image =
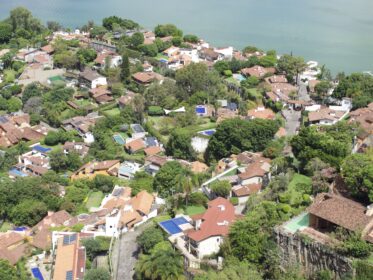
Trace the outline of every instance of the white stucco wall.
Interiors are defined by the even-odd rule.
[[[99,87],[97,86],[102,86],[107,85],[107,82],[106,77],[100,77],[92,81],[91,88],[93,89]]]
[[[214,236],[199,242],[198,247],[198,258],[202,259],[205,256],[212,255],[210,254],[218,253],[220,249],[220,245],[222,244],[223,240],[224,239],[220,236]]]
[[[260,177],[252,177],[254,178],[245,179],[247,180],[242,180],[241,184],[244,186],[251,184],[260,184],[262,182],[262,178]]]

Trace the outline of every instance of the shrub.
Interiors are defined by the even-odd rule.
[[[148,114],[151,116],[159,116],[164,114],[164,113],[163,109],[159,106],[149,106],[148,110]]]
[[[239,202],[238,197],[231,197],[230,200],[231,203],[235,206],[239,204]]]
[[[201,192],[195,192],[191,194],[190,195],[189,200],[190,204],[199,206],[203,206],[206,207],[208,202],[208,198]]]
[[[231,70],[224,70],[224,75],[228,77],[231,77],[233,75]]]

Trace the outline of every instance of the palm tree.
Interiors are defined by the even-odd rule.
[[[180,280],[184,279],[183,270],[183,260],[181,256],[171,247],[169,243],[161,242],[155,246],[152,250],[150,255],[141,255],[136,267],[136,271],[140,279],[159,280]]]

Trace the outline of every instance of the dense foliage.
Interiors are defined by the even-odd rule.
[[[259,151],[264,150],[266,146],[273,138],[278,129],[278,126],[276,122],[268,120],[258,119],[247,121],[236,118],[224,121],[218,125],[216,132],[211,138],[209,142],[208,147],[205,154],[205,158],[207,161],[218,160],[224,157],[226,157],[232,154],[236,154],[246,150]]]
[[[353,127],[347,125],[342,123],[340,123],[333,126],[319,130],[315,127],[306,127],[301,129],[298,135],[291,140],[291,143],[295,157],[300,161],[301,168],[304,168],[307,163],[313,158],[318,158],[327,163],[335,167],[339,168],[344,158],[350,154],[354,134]]]

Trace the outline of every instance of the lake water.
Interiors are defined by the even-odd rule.
[[[348,72],[373,70],[373,0],[367,0],[256,0],[157,0],[8,0],[0,0],[0,17],[5,18],[11,9],[21,5],[27,7],[38,17],[44,21],[55,20],[68,27],[74,28],[82,25],[91,19],[100,22],[102,18],[111,15],[116,15],[135,20],[145,27],[152,28],[159,23],[174,23],[187,33],[194,33],[217,46],[231,45],[239,49],[247,45],[255,45],[266,50],[275,49],[280,53],[291,53],[303,56],[308,60],[316,60],[327,65],[333,72],[344,71]]]

